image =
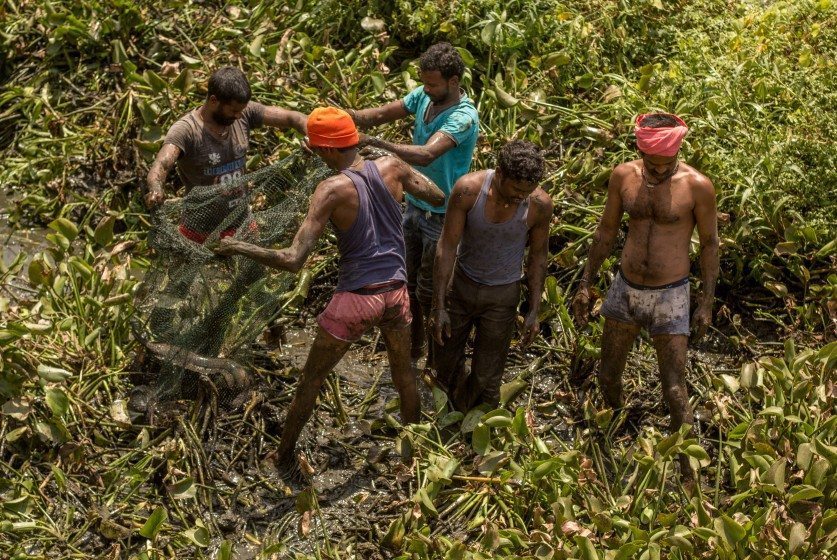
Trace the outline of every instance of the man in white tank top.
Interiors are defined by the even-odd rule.
[[[529,249],[525,275],[528,281],[529,307],[521,340],[522,345],[529,344],[539,331],[538,316],[546,269],[549,229],[553,208],[550,196],[538,186],[544,172],[544,161],[537,146],[529,142],[513,141],[501,148],[496,169],[469,173],[457,181],[450,196],[446,217],[436,252],[433,276],[433,304],[431,320],[435,344],[432,352],[437,381],[448,393],[455,407],[463,412],[484,401],[494,407],[498,404],[500,383],[512,337],[520,296],[520,286],[527,244]],[[470,373],[465,371],[465,346],[473,328],[476,332]]]

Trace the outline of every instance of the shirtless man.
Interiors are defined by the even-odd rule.
[[[603,261],[612,252],[624,210],[629,214],[628,232],[620,267],[600,312],[605,316],[600,369],[597,376],[607,405],[617,409],[624,406],[621,378],[631,346],[641,328],[647,328],[656,351],[664,397],[671,414],[671,431],[677,430],[683,423],[693,424],[693,414],[688,398],[685,377],[689,325],[689,249],[693,229],[697,226],[700,242],[701,292],[691,326],[695,339],[702,337],[711,323],[713,298],[719,270],[719,243],[717,227],[715,190],[710,180],[693,168],[678,160],[678,151],[688,128],[681,119],[673,115],[659,113],[638,116],[636,123],[637,144],[642,158],[616,166],[610,178],[606,203],[573,304],[573,311],[579,325],[584,326],[589,319],[592,284]],[[685,480],[693,476],[687,457],[680,456],[681,473]]]
[[[332,169],[341,173],[320,183],[313,193],[308,212],[290,247],[279,250],[263,248],[232,238],[223,238],[216,252],[226,255],[241,254],[269,267],[296,272],[301,268],[329,222],[333,225],[340,257],[338,281],[335,294],[318,319],[319,328],[302,373],[296,393],[288,411],[277,455],[277,464],[284,470],[295,470],[294,450],[300,433],[311,415],[321,387],[326,377],[352,344],[373,326],[379,326],[387,349],[392,377],[399,394],[402,419],[405,423],[418,422],[420,409],[415,376],[410,363],[410,308],[406,285],[405,253],[400,204],[404,191],[435,206],[445,201],[442,191],[400,159],[390,156],[379,157],[373,161],[363,159],[358,153],[358,133],[350,116],[342,110],[330,107],[315,109],[308,118],[308,146]]]
[[[469,171],[479,131],[479,117],[473,102],[459,86],[466,66],[457,50],[447,42],[433,44],[419,59],[421,85],[401,99],[379,107],[349,112],[358,126],[365,128],[396,121],[411,115],[415,116],[412,144],[397,144],[372,136],[361,135],[361,144],[384,149],[396,155],[432,180],[448,196],[456,181]],[[415,361],[420,358],[428,341],[424,326],[431,304],[434,255],[445,215],[446,201],[435,206],[407,195],[407,205],[404,215],[408,286],[414,320],[412,324],[412,356]]]
[[[531,142],[511,141],[500,150],[496,169],[473,172],[461,177],[454,186],[436,253],[434,269],[434,292],[431,322],[435,343],[433,357],[439,383],[446,389],[455,407],[464,412],[481,403],[496,407],[499,401],[501,380],[517,316],[525,249],[529,246],[527,268],[529,308],[525,321],[521,343],[526,346],[539,332],[538,317],[546,270],[549,230],[553,206],[550,196],[538,186],[544,172],[544,161],[538,147]],[[476,331],[471,372],[464,371],[466,343],[474,327]]]

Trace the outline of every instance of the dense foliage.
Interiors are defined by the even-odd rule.
[[[483,126],[475,166],[492,165],[492,152],[510,138],[532,139],[547,148],[550,171],[546,184],[560,215],[552,227],[544,338],[534,362],[504,388],[508,408],[457,417],[437,393],[433,422],[402,429],[395,448],[414,459],[408,474],[410,497],[380,525],[375,555],[424,558],[717,558],[825,558],[837,535],[837,451],[833,407],[837,312],[837,123],[837,5],[829,0],[724,1],[497,0],[417,1],[300,0],[293,2],[94,0],[75,2],[5,0],[0,9],[0,183],[18,201],[9,218],[14,224],[49,223],[48,247],[0,269],[0,403],[0,552],[16,557],[230,557],[235,539],[222,532],[207,507],[230,498],[214,496],[196,423],[186,417],[163,433],[131,427],[123,410],[131,352],[128,325],[133,291],[145,262],[145,215],[138,200],[145,170],[169,124],[201,101],[209,69],[232,62],[245,68],[258,100],[307,111],[326,102],[359,109],[398,98],[417,84],[416,56],[431,43],[445,38],[459,48],[470,69],[464,85],[478,104]],[[701,443],[648,426],[635,438],[616,438],[620,420],[597,408],[597,397],[559,391],[546,403],[516,396],[546,374],[566,378],[568,355],[595,357],[600,326],[578,334],[568,316],[565,297],[578,275],[602,205],[610,168],[633,155],[632,116],[653,109],[677,111],[691,126],[683,157],[713,180],[724,217],[716,341],[733,353],[717,368],[693,360],[689,379],[706,416]],[[324,557],[372,557],[343,542],[331,542],[314,491],[306,490],[295,500],[301,519],[321,519],[302,550]],[[252,170],[297,149],[293,135],[260,131],[248,165]],[[709,486],[688,496],[676,485],[671,458],[682,450],[704,469]],[[283,553],[286,538],[276,529],[247,538],[264,557]],[[393,138],[408,138],[409,122],[375,131]],[[636,368],[652,379],[655,370],[647,359]]]

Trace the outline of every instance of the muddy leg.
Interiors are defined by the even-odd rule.
[[[410,327],[405,327],[400,329],[381,329],[388,355],[392,378],[399,395],[402,419],[402,423],[417,423],[420,418],[420,403],[415,375],[410,362]]]
[[[281,467],[287,467],[295,462],[294,453],[296,443],[302,430],[312,413],[322,385],[326,377],[347,351],[352,343],[336,339],[321,328],[318,328],[317,334],[307,358],[296,392],[287,414],[281,438],[281,442],[276,454],[277,464]]]
[[[623,323],[610,318],[606,318],[603,333],[601,352],[601,361],[598,373],[600,389],[608,406],[617,409],[624,406],[624,401],[622,393],[622,376],[632,344],[640,330],[639,326]]]
[[[683,423],[693,425],[694,421],[693,412],[688,397],[685,377],[688,337],[684,335],[656,335],[653,339],[658,361],[663,394],[671,415],[670,429],[672,433],[678,430]],[[681,454],[679,458],[681,469],[681,475],[683,479],[693,479],[694,475],[687,456]]]
[[[411,349],[410,356],[413,361],[419,360],[423,355],[427,347],[426,342],[425,318],[422,306],[414,295],[410,295],[410,309],[413,319],[410,326],[411,338]]]

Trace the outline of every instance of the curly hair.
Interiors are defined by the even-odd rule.
[[[498,164],[503,176],[515,180],[519,180],[537,184],[543,177],[545,164],[540,147],[530,141],[514,140],[502,147],[498,156]]]
[[[422,72],[439,71],[444,79],[448,80],[455,76],[461,79],[464,73],[465,65],[458,51],[449,42],[440,42],[429,47],[421,56],[419,60],[419,67]]]
[[[251,91],[246,76],[239,68],[231,66],[227,66],[219,69],[212,73],[209,79],[207,89],[207,99],[213,95],[222,103],[227,103],[233,101],[240,103],[248,103],[251,97]]]

